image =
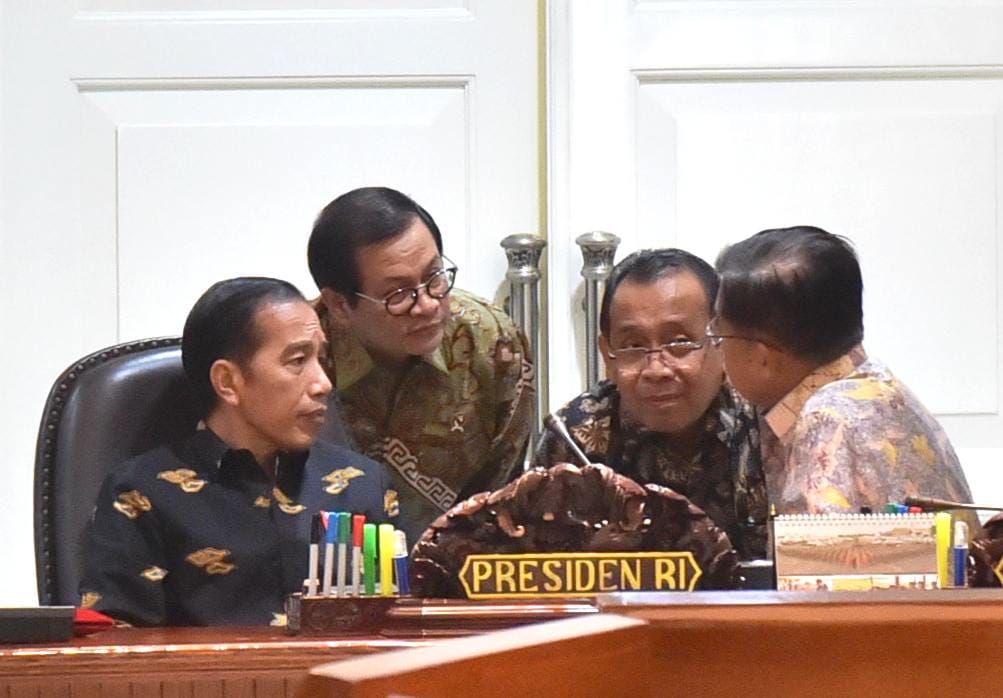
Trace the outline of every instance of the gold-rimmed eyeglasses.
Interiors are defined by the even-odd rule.
[[[648,363],[649,357],[665,362],[676,362],[689,360],[698,356],[698,352],[708,343],[706,339],[695,340],[685,339],[671,341],[653,348],[637,347],[629,347],[617,349],[612,349],[607,352],[607,357],[616,362],[616,369],[627,372],[636,372],[642,370]]]
[[[771,342],[755,337],[744,335],[722,334],[719,333],[716,326],[716,318],[710,321],[706,327],[705,332],[705,338],[712,346],[717,347],[726,339],[734,339],[760,343],[768,347],[776,349],[777,347]]]

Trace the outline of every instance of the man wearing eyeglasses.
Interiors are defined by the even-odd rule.
[[[500,487],[519,472],[531,428],[532,366],[525,338],[501,310],[468,293],[452,288],[458,268],[443,254],[441,232],[428,212],[400,191],[380,187],[355,189],[333,200],[318,216],[308,246],[308,265],[322,296],[316,307],[330,346],[328,371],[344,409],[345,422],[356,445],[369,456],[389,466],[400,497],[400,524],[413,545],[428,524],[467,494]]]
[[[853,511],[865,505],[879,512],[887,503],[918,495],[970,503],[970,489],[946,433],[916,397],[882,362],[868,357],[863,347],[862,274],[850,242],[814,226],[766,230],[724,249],[716,262],[722,278],[716,317],[706,333],[711,341],[720,345],[729,378],[740,393],[765,411],[761,431],[765,474],[771,503],[783,514]]]
[[[664,485],[686,496],[723,528],[743,559],[765,556],[765,524],[767,513],[755,417],[725,384],[720,350],[705,339],[705,328],[711,316],[718,285],[716,272],[703,260],[678,248],[638,251],[617,264],[608,279],[600,313],[600,346],[608,378],[557,411],[575,441],[592,462],[601,462],[639,482]],[[575,462],[575,456],[564,442],[549,432],[543,435],[534,458],[534,465],[548,467],[562,461]]]

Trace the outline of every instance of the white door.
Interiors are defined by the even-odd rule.
[[[579,291],[581,259],[570,240],[593,228],[615,232],[623,239],[617,259],[641,247],[680,246],[713,261],[722,246],[767,228],[810,223],[850,237],[857,246],[865,277],[866,348],[891,366],[942,420],[957,447],[977,499],[1003,501],[996,465],[1003,453],[1003,422],[1001,418],[1000,243],[999,195],[1003,113],[1003,3],[996,0],[862,0],[854,2],[801,1],[612,0],[601,2],[552,2],[551,78],[563,88],[551,93],[553,158],[549,294],[566,299]],[[556,406],[582,389],[582,363],[551,343],[550,400]],[[551,336],[581,335],[579,316],[552,314]]]
[[[310,2],[250,0],[4,0],[0,17],[0,159],[4,171],[0,193],[0,300],[2,311],[0,418],[5,447],[2,469],[7,490],[0,517],[7,574],[0,577],[0,603],[35,602],[32,537],[32,462],[42,403],[53,380],[70,362],[93,350],[128,339],[179,334],[187,309],[212,281],[252,273],[290,279],[309,296],[317,293],[306,270],[305,247],[314,217],[333,196],[358,186],[378,184],[401,188],[429,210],[442,228],[448,254],[461,267],[459,285],[493,298],[507,267],[498,242],[509,233],[539,231],[540,123],[538,113],[538,6],[530,0],[315,0]]]

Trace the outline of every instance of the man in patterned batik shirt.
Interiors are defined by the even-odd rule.
[[[245,278],[223,281],[211,287],[194,306],[184,328],[182,355],[185,372],[204,419],[204,427],[182,442],[148,451],[112,471],[103,485],[87,535],[84,575],[80,587],[82,604],[135,625],[172,625],[265,624],[281,620],[285,596],[300,589],[308,574],[307,551],[313,514],[324,509],[359,513],[376,523],[391,521],[396,499],[383,466],[346,449],[314,440],[325,414],[331,384],[321,365],[326,346],[316,313],[293,286],[275,279]]]
[[[720,351],[705,340],[704,331],[711,314],[717,290],[717,276],[708,263],[683,250],[661,249],[637,252],[616,265],[608,281],[600,312],[600,346],[609,378],[558,410],[572,437],[591,461],[603,463],[641,483],[665,485],[689,498],[725,531],[743,559],[764,557],[766,508],[755,415],[724,383]],[[550,431],[542,437],[532,464],[547,467],[559,462],[577,462],[569,447]]]
[[[335,385],[350,435],[363,453],[388,465],[400,499],[400,524],[412,545],[429,524],[461,498],[479,491],[496,489],[520,473],[531,425],[532,367],[526,340],[503,311],[470,294],[452,288],[457,268],[443,253],[441,233],[429,213],[404,194],[391,189],[375,187],[354,190],[336,198],[318,216],[308,246],[309,269],[322,295],[316,307],[330,345],[328,372]]]
[[[724,364],[731,382],[740,393],[766,411],[762,419],[761,435],[768,495],[779,514],[855,511],[862,505],[880,511],[887,503],[917,495],[970,503],[971,494],[960,464],[943,429],[913,394],[880,362],[867,356],[862,346],[862,279],[856,255],[847,240],[815,227],[766,230],[724,250],[716,263],[722,278],[715,319],[707,333],[712,342],[723,343]]]

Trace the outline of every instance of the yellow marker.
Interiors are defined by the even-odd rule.
[[[949,572],[950,567],[948,563],[951,546],[951,515],[947,512],[937,512],[934,519],[935,523],[938,587],[942,589],[950,587],[952,582]]]
[[[385,596],[392,596],[394,591],[393,586],[393,558],[395,542],[394,535],[394,528],[392,524],[380,524],[378,529],[379,537],[380,595]]]

